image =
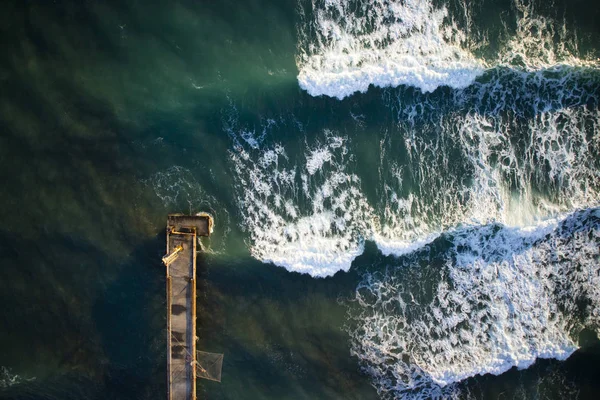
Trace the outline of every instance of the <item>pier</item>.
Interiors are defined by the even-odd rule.
[[[163,259],[166,269],[167,319],[167,354],[168,400],[196,400],[197,357],[196,342],[196,256],[199,236],[210,236],[213,224],[212,218],[207,214],[199,214],[195,216],[190,216],[179,214],[172,214],[168,216],[166,245],[167,253]]]

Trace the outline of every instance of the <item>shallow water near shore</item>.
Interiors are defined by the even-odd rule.
[[[164,256],[166,214],[210,211],[217,224],[198,262],[198,349],[225,354],[222,382],[198,381],[198,397],[213,399],[542,398],[595,398],[598,389],[600,301],[600,7],[595,2],[461,1],[391,1],[254,0],[250,1],[108,2],[5,2],[0,8],[0,83],[0,219],[4,222],[0,234],[0,399],[158,399],[166,397],[166,336]]]

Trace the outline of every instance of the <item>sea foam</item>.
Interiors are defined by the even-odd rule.
[[[0,369],[0,389],[4,389],[9,388],[13,386],[18,385],[24,382],[28,382],[32,381],[36,379],[35,377],[31,378],[24,378],[16,374],[13,374],[10,368],[2,366]]]
[[[370,85],[382,87],[405,85],[415,86],[427,93],[442,85],[463,89],[484,71],[484,63],[476,59],[464,46],[466,35],[451,20],[445,8],[436,9],[430,1],[416,0],[397,1],[391,0],[367,0],[359,3],[337,0],[319,1],[313,0],[311,9],[313,13],[312,20],[304,20],[299,29],[300,43],[297,61],[299,69],[298,81],[301,87],[313,96],[325,95],[341,99],[356,92],[366,92]]]
[[[329,276],[339,271],[347,271],[355,258],[363,252],[362,234],[370,230],[367,216],[374,213],[359,189],[360,179],[346,170],[344,138],[326,132],[327,142],[307,151],[299,165],[290,161],[283,146],[277,145],[258,151],[241,147],[236,148],[229,153],[237,175],[237,195],[244,226],[251,236],[251,254],[259,260],[276,264],[294,272],[307,273],[315,277]]]
[[[579,68],[551,64],[563,60],[577,65],[577,58],[567,51],[574,48],[563,29],[556,28],[550,19],[537,19],[533,9],[517,1],[517,32],[510,51],[501,54],[502,64],[511,65],[527,59],[526,69],[499,68],[489,71],[489,78],[443,96],[412,91],[408,86],[384,93],[382,104],[394,116],[397,126],[381,140],[379,182],[369,182],[378,186],[378,199],[367,199],[360,176],[351,164],[352,154],[347,154],[352,138],[325,130],[325,142],[306,138],[304,156],[289,158],[284,145],[277,144],[277,134],[304,125],[298,120],[286,125],[281,116],[271,116],[250,127],[239,124],[234,104],[223,123],[234,144],[230,154],[235,170],[238,204],[242,217],[242,225],[248,232],[251,252],[257,259],[322,278],[347,269],[362,250],[364,240],[372,240],[385,255],[403,255],[429,243],[444,232],[458,226],[478,226],[496,222],[513,227],[527,226],[578,209],[596,206],[600,197],[600,183],[598,154],[600,123],[598,108],[598,70],[582,61]],[[394,40],[383,40],[393,27],[404,33],[397,40],[404,41],[413,34],[441,35],[453,44],[466,40],[457,28],[439,28],[453,22],[442,17],[447,12],[435,9],[428,3],[373,1],[363,8],[335,1],[312,2],[313,14],[317,20],[316,39],[302,36],[307,56],[338,45],[330,37],[359,41],[380,39],[383,46],[394,46]],[[358,113],[351,115],[357,129],[364,129],[365,121]],[[402,142],[400,153],[409,155],[407,160],[396,160],[398,141]],[[555,46],[553,36],[560,31],[564,42]],[[540,29],[528,34],[531,23]],[[406,176],[412,181],[409,186],[402,186]],[[328,34],[319,36],[320,28],[326,27]],[[360,30],[369,25],[369,34]]]
[[[349,330],[353,352],[381,395],[390,398],[461,398],[458,382],[479,374],[499,374],[513,367],[526,368],[540,358],[566,359],[578,347],[577,334],[584,328],[598,330],[600,316],[598,271],[600,179],[600,150],[599,71],[597,62],[581,60],[563,26],[537,16],[532,8],[516,0],[517,27],[496,60],[478,61],[464,48],[465,36],[443,9],[435,10],[429,2],[369,0],[363,9],[352,3],[312,1],[313,19],[300,28],[299,83],[311,94],[342,98],[371,85],[406,85],[383,93],[381,107],[388,109],[396,124],[380,138],[379,179],[375,184],[376,198],[368,197],[350,151],[353,137],[325,130],[325,140],[317,140],[304,133],[304,153],[291,157],[275,135],[264,134],[274,126],[264,121],[255,129],[225,123],[234,144],[230,156],[235,171],[237,200],[253,257],[320,278],[348,270],[367,240],[373,240],[383,254],[390,256],[387,268],[365,273],[349,313],[355,327]],[[397,80],[397,70],[412,65],[411,53],[417,51],[420,67],[432,72],[442,62],[451,67],[462,63],[467,75],[451,70],[443,79],[416,69]],[[371,128],[358,100],[350,115],[358,131]],[[455,90],[430,94],[439,85],[453,86]],[[420,53],[417,45],[422,39],[433,42]],[[475,79],[486,68],[486,79]]]
[[[437,8],[428,0],[371,0],[359,2],[336,0],[311,0],[310,7],[300,7],[302,20],[298,27],[299,42],[297,60],[299,86],[313,96],[324,95],[341,99],[358,92],[366,92],[371,85],[381,87],[413,86],[424,92],[432,92],[442,85],[461,90],[473,84],[479,76],[493,68],[504,67],[526,72],[541,71],[559,66],[599,68],[599,59],[584,59],[580,57],[576,38],[568,32],[565,24],[537,14],[532,2],[515,0],[514,7],[515,21],[507,21],[506,25],[515,23],[516,29],[508,33],[509,39],[489,58],[476,57],[471,49],[486,49],[485,32],[477,37],[469,21],[471,12],[466,3],[461,3],[459,12],[466,21],[459,27],[446,7]]]
[[[593,90],[596,75],[583,71],[550,80],[520,73],[502,77],[505,87],[475,85],[455,94],[452,102],[442,99],[439,105],[417,96],[410,102],[381,104],[397,110],[398,135],[390,135],[380,141],[380,181],[371,183],[379,186],[379,199],[375,203],[367,199],[350,153],[350,139],[330,131],[324,131],[325,140],[308,142],[302,156],[290,158],[284,146],[274,143],[270,133],[268,143],[257,149],[247,144],[248,129],[240,126],[227,127],[236,144],[229,154],[234,166],[238,200],[243,226],[248,232],[251,252],[257,259],[317,277],[329,276],[349,269],[354,259],[361,254],[365,240],[373,240],[383,254],[401,256],[426,245],[445,232],[458,226],[480,226],[495,222],[514,227],[526,226],[580,209],[597,206],[600,198],[599,151],[600,114],[597,108],[589,106],[597,97]],[[408,160],[396,160],[398,142],[402,143],[408,155]],[[408,170],[413,181],[409,188],[403,185]],[[259,126],[257,130],[264,136],[265,129]]]
[[[391,264],[382,272],[367,273],[355,292],[359,311],[351,314],[357,325],[349,331],[352,339],[352,354],[357,356],[364,371],[372,377],[375,386],[385,398],[425,399],[452,396],[457,390],[455,383],[479,374],[500,374],[513,367],[527,368],[539,358],[567,359],[577,348],[576,336],[584,328],[599,330],[600,295],[597,259],[600,255],[600,209],[592,209],[524,228],[511,228],[495,224],[480,227],[459,229],[444,234],[444,239],[453,245],[441,256],[424,249]]]

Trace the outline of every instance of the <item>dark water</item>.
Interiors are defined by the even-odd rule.
[[[0,399],[160,399],[166,397],[164,234],[167,213],[209,211],[217,224],[198,265],[198,349],[225,354],[222,383],[198,381],[198,397],[213,399],[528,398],[596,398],[599,389],[600,266],[600,6],[594,1],[539,3],[497,1],[420,3],[429,7],[388,14],[400,2],[250,1],[109,2],[7,1],[0,6],[0,221]],[[441,8],[449,11],[441,26],[455,29],[444,37],[433,16]],[[406,32],[401,30],[415,15],[423,19]],[[361,82],[378,84],[361,94]],[[387,61],[390,73],[377,69]]]

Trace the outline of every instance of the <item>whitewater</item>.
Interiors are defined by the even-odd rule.
[[[352,133],[323,128],[317,138],[304,138],[304,151],[293,155],[276,139],[283,130],[304,135],[304,124],[293,115],[264,119],[257,127],[243,126],[233,105],[222,122],[234,145],[229,154],[236,176],[237,199],[252,255],[261,261],[320,278],[349,270],[370,240],[386,258],[384,269],[367,270],[348,305],[351,351],[381,396],[393,398],[442,398],[464,396],[457,384],[478,374],[502,374],[513,367],[527,368],[540,358],[567,359],[578,347],[578,334],[586,328],[598,333],[600,310],[599,274],[600,216],[600,65],[597,59],[579,54],[576,37],[560,22],[537,14],[533,5],[519,1],[514,2],[515,27],[493,57],[477,57],[488,42],[487,34],[476,32],[465,3],[457,14],[426,1],[369,0],[365,2],[312,1],[299,4],[298,85],[311,96],[326,96],[346,101],[375,87],[384,88],[377,100],[396,126],[380,136],[377,168],[376,199],[366,193],[354,152]],[[365,114],[350,112],[356,131],[365,130]]]

